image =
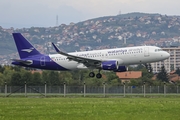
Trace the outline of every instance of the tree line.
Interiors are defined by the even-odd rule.
[[[37,86],[41,86],[45,84],[45,83],[50,86],[57,86],[62,85],[65,83],[70,86],[79,86],[84,84],[84,83],[89,86],[100,86],[104,83],[108,84],[110,86],[119,86],[124,84],[121,80],[116,74],[115,72],[107,71],[102,71],[102,75],[103,75],[101,79],[97,79],[96,77],[92,78],[89,77],[89,70],[85,70],[67,71],[56,71],[42,70],[38,70],[27,68],[16,66],[0,66],[0,86],[2,86],[6,83],[7,85],[14,86],[21,86],[25,84],[25,81],[27,85]],[[137,67],[133,68],[129,67],[130,72],[131,71],[142,71],[142,77],[137,79],[131,79],[130,82],[126,82],[126,84],[133,86],[138,86],[143,84],[144,82],[149,85],[162,85],[164,81],[165,82],[169,83],[168,75],[164,67],[161,68],[161,72],[160,72],[155,76],[157,76],[155,80],[151,80],[154,75],[151,68],[149,72],[146,67],[147,66],[138,65]],[[180,75],[180,70],[178,68],[177,73],[179,73]]]

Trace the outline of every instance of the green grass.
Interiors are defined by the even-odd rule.
[[[167,120],[171,119],[172,120],[176,120],[180,119],[179,115],[180,109],[180,97],[175,98],[175,97],[171,98],[167,97],[155,98],[102,98],[63,98],[59,97],[53,98],[21,98],[11,97],[9,98],[0,98],[0,120],[82,120],[121,120]]]

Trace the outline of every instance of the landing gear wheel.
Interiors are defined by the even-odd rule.
[[[94,77],[95,75],[95,73],[94,72],[90,72],[89,75],[89,77]]]
[[[98,79],[102,78],[102,76],[99,72],[97,75],[96,73],[96,78],[98,78]]]

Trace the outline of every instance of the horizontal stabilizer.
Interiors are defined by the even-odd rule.
[[[11,59],[12,61],[21,63],[29,65],[33,63],[32,60],[27,60],[15,59]]]

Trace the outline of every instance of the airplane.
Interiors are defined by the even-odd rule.
[[[15,42],[20,58],[21,59],[12,59],[12,64],[26,67],[39,68],[37,69],[53,70],[64,71],[69,70],[86,69],[90,69],[89,77],[93,77],[100,78],[102,77],[101,70],[107,70],[117,72],[123,72],[127,71],[127,65],[139,64],[143,64],[148,63],[161,61],[166,59],[169,58],[170,54],[168,52],[164,51],[160,48],[155,46],[144,46],[128,47],[111,49],[97,50],[78,52],[74,52],[68,53],[61,51],[53,42],[52,45],[58,54],[52,54],[48,55],[42,54],[27,40],[26,39],[21,33],[12,33]],[[94,69],[98,69],[98,73],[96,75],[93,71]]]

